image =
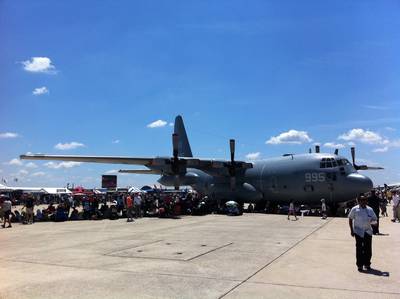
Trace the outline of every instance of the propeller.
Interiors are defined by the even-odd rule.
[[[178,155],[178,150],[179,138],[178,134],[174,133],[172,136],[173,154],[171,166],[172,173],[174,174],[174,184],[175,190],[179,190],[179,181],[180,165],[180,161]]]
[[[339,149],[335,149],[335,150],[334,154],[337,155],[339,154]]]
[[[230,142],[230,153],[231,159],[228,171],[229,171],[230,179],[230,184],[231,190],[235,190],[236,186],[236,167],[234,159],[235,153],[235,141],[234,139],[230,139],[229,144]]]
[[[353,167],[357,170],[380,170],[385,168],[379,167],[373,167],[365,165],[356,165],[355,162],[355,147],[351,147],[351,151],[352,161]]]

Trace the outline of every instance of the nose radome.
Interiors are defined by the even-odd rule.
[[[362,175],[358,173],[352,173],[347,176],[348,180],[350,181],[352,185],[354,190],[357,190],[357,193],[363,193],[368,192],[373,188],[373,184],[371,179],[369,177]]]

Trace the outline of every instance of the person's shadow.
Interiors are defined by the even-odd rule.
[[[381,270],[371,268],[370,270],[362,271],[362,273],[367,274],[379,276],[388,277],[390,276],[390,273],[385,271],[379,271]]]

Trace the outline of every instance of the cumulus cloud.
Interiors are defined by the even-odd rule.
[[[311,139],[306,131],[289,130],[289,131],[281,133],[280,135],[271,137],[270,139],[266,141],[266,144],[300,144],[310,142],[312,142],[312,139]]]
[[[336,144],[332,142],[328,142],[326,143],[322,146],[330,148],[341,149],[345,147],[345,145],[343,144]]]
[[[22,166],[23,164],[24,163],[20,160],[16,158],[15,158],[11,160],[7,163],[5,164],[16,166]]]
[[[19,171],[18,174],[20,176],[25,176],[29,174],[30,173],[26,170],[23,169]]]
[[[37,172],[31,174],[32,177],[37,177],[44,176],[47,174],[44,172],[41,171]]]
[[[37,168],[37,165],[35,163],[31,162],[30,162],[26,164],[25,167],[30,168]]]
[[[72,141],[74,142],[66,143],[59,143],[54,146],[55,149],[62,150],[68,150],[75,149],[81,147],[82,147],[86,146],[82,143],[76,142]]]
[[[163,127],[167,125],[167,122],[163,120],[158,120],[156,121],[155,121],[147,125],[148,128],[156,128]]]
[[[5,133],[0,133],[0,137],[1,139],[12,138],[16,138],[20,136],[16,133],[8,132],[3,132]]]
[[[55,74],[56,72],[55,67],[52,63],[51,59],[47,57],[33,57],[29,60],[23,61],[22,64],[25,71],[36,73],[44,73]]]
[[[43,86],[44,87],[35,88],[32,93],[34,95],[40,95],[47,94],[49,93],[49,89],[48,91],[47,87]]]
[[[79,162],[75,162],[71,161],[69,162],[62,162],[58,163],[52,162],[48,162],[44,164],[47,167],[51,169],[60,169],[65,168],[63,169],[75,167],[80,165],[83,163]]]
[[[357,141],[368,144],[387,144],[389,141],[385,139],[377,133],[372,131],[356,128],[358,129],[354,129],[350,130],[346,133],[339,136],[338,139],[348,141]]]
[[[248,153],[245,157],[247,158],[245,159],[251,160],[255,160],[259,159],[261,153],[259,152],[256,152],[252,153]]]
[[[120,143],[120,140],[118,139],[112,141],[113,144],[117,144]]]

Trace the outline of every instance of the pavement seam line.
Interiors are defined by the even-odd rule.
[[[270,261],[255,272],[235,286],[217,298],[221,299],[246,282],[250,279],[273,263],[302,242],[316,232],[324,227],[334,219],[335,218],[330,218],[330,219],[312,231],[294,244],[279,255]]]
[[[247,282],[250,284],[257,284],[274,285],[279,286],[294,287],[312,289],[318,289],[331,290],[348,291],[365,293],[378,294],[398,295],[400,294],[399,292],[382,292],[361,290],[357,289],[339,288],[326,287],[320,286],[322,287],[314,286],[308,286],[296,285],[280,283],[260,282]]]
[[[151,273],[145,272],[133,271],[118,269],[101,269],[93,267],[87,267],[79,266],[67,265],[52,263],[47,263],[31,261],[6,259],[6,262],[35,264],[45,266],[62,267],[74,269],[89,270],[93,270],[109,272],[115,272],[133,274],[138,274],[149,275],[158,276],[156,275],[166,276],[190,278],[196,278],[212,280],[216,280],[234,282],[240,282],[240,279],[236,279],[222,278],[202,276],[189,274],[185,274],[163,273],[155,272]],[[111,263],[103,266],[108,266],[121,265],[121,263]]]

